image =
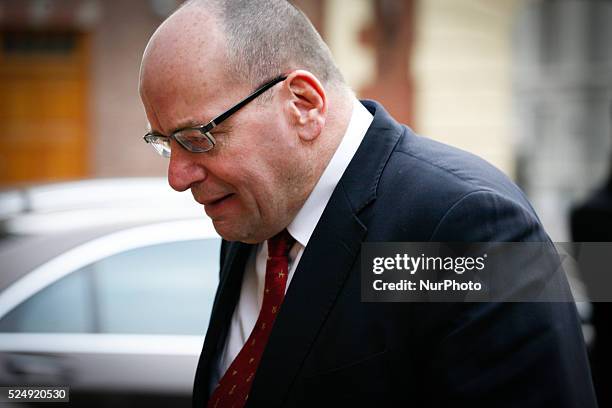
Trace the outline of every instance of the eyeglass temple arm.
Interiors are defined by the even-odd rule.
[[[260,88],[256,90],[251,94],[234,106],[227,111],[214,118],[209,124],[211,125],[210,129],[215,127],[225,120],[254,99],[273,86],[287,78],[286,76],[280,76],[265,84]]]

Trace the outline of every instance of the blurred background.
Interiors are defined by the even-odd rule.
[[[555,241],[569,239],[568,209],[584,198],[606,178],[610,156],[610,111],[612,80],[612,5],[609,1],[560,0],[294,0],[312,20],[330,46],[349,83],[361,97],[380,100],[399,119],[422,134],[477,153],[505,171],[526,190]],[[140,57],[148,39],[160,22],[181,2],[172,0],[0,0],[0,184],[5,186],[17,183],[88,178],[165,175],[166,162],[151,155],[141,138],[146,122],[137,92]]]
[[[529,196],[553,241],[612,241],[611,122],[612,108],[612,0],[293,0],[311,19],[330,47],[347,80],[360,97],[379,100],[398,119],[421,134],[478,154],[494,164],[518,183]],[[167,163],[142,142],[147,122],[137,92],[139,64],[147,40],[161,22],[182,2],[177,0],[0,0],[0,190],[0,217],[5,239],[18,236],[56,233],[88,228],[103,236],[102,226],[134,224],[134,218],[116,216],[129,207],[139,226],[202,215],[187,198],[170,203],[164,179]],[[610,312],[607,304],[581,305],[594,372],[603,372],[612,360],[603,346],[609,340]],[[5,260],[0,269],[5,278],[0,289],[5,289],[29,272],[8,272]],[[601,406],[612,406],[603,380],[597,380]],[[58,225],[58,210],[79,210],[79,218],[66,211]],[[47,194],[55,194],[60,203],[50,209]],[[173,216],[169,209],[180,209],[181,216]],[[59,248],[48,259],[67,250]],[[31,355],[29,351],[19,350],[17,355]],[[79,183],[48,184],[84,180]],[[198,334],[203,339],[205,325]]]

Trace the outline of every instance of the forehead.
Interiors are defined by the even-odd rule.
[[[224,105],[224,101],[230,99],[234,91],[234,84],[226,73],[227,62],[224,37],[210,20],[210,16],[205,16],[200,12],[184,15],[179,12],[161,25],[148,44],[143,59],[140,76],[140,93],[153,129],[166,132],[181,127],[193,125],[212,119]],[[205,22],[210,24],[193,24]]]
[[[143,57],[140,74],[140,92],[151,93],[162,90],[166,93],[180,92],[185,93],[196,89],[200,92],[205,92],[219,82],[224,76],[224,67],[228,64],[222,34],[212,30],[207,36],[203,37],[201,32],[192,28],[184,30],[175,26],[179,23],[169,24],[165,22],[153,36],[148,44]]]

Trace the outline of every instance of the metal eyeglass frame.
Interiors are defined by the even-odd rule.
[[[216,117],[209,122],[203,125],[182,128],[175,131],[169,136],[165,136],[155,132],[149,132],[142,137],[146,143],[151,144],[158,154],[169,159],[171,153],[170,144],[171,139],[173,139],[189,152],[196,153],[203,153],[211,150],[216,146],[216,141],[210,131],[220,124],[257,97],[278,83],[285,80],[288,76],[282,75],[267,82],[248,96],[226,111]],[[202,147],[193,144],[186,138],[181,138],[181,133],[186,131],[195,131],[199,132],[198,137],[199,141],[206,141],[206,145]],[[193,135],[189,135],[188,139],[193,139]]]

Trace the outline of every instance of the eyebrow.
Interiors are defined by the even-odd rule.
[[[198,126],[204,125],[204,124],[197,122],[193,120],[187,120],[183,122],[179,122],[179,126],[170,131],[170,135],[182,129],[195,127]],[[153,130],[149,122],[148,121],[146,128],[148,133],[154,134],[162,136],[169,137],[159,131]]]
[[[207,123],[201,123],[194,120],[184,120],[186,121],[179,122],[178,126],[175,128],[171,130],[170,134],[172,134],[180,130],[187,128],[191,128],[204,125]]]
[[[199,122],[192,120],[187,120],[183,122],[179,122],[180,126],[172,130],[171,134],[172,134],[179,130],[188,128],[192,128],[201,127],[206,125],[211,121],[203,122]],[[228,130],[232,128],[232,121],[233,117],[229,117],[224,121],[220,124],[211,129],[211,133],[224,133]]]
[[[171,130],[170,135],[180,130],[188,128],[192,128],[204,126],[210,122],[210,120],[206,122],[199,122],[190,118],[189,120],[185,120],[179,123],[177,127]],[[232,116],[218,126],[225,125],[220,129],[215,128],[213,133],[223,131],[231,128],[231,122]],[[147,129],[149,133],[169,137],[158,131],[152,130],[151,126],[149,122],[147,122]]]

